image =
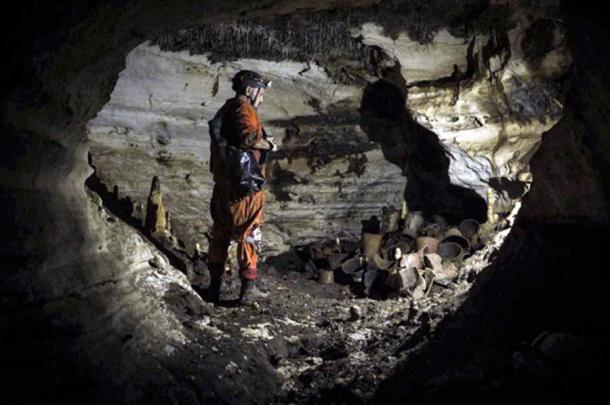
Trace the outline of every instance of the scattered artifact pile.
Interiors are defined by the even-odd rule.
[[[384,208],[381,223],[374,215],[369,221],[364,221],[360,243],[356,242],[336,240],[331,243],[314,243],[301,250],[304,254],[308,264],[316,273],[320,283],[345,282],[360,288],[365,295],[380,298],[390,298],[404,296],[418,299],[428,294],[434,284],[447,287],[460,276],[460,270],[463,260],[484,246],[484,239],[480,231],[480,225],[475,219],[466,219],[458,225],[451,225],[441,216],[435,215],[429,220],[419,211],[401,215],[401,211],[391,208]]]

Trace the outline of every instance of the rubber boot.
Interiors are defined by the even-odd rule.
[[[242,281],[239,299],[240,304],[248,304],[253,302],[258,299],[267,298],[270,294],[261,290],[258,287],[255,280],[249,280],[243,279]]]

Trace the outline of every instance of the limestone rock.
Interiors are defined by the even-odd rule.
[[[159,178],[155,176],[152,181],[150,192],[148,196],[145,223],[145,230],[151,234],[151,235],[160,236],[165,233],[167,229],[166,212],[163,202],[163,195],[160,184]]]
[[[427,45],[421,44],[402,34],[395,39],[386,38],[381,28],[372,24],[365,24],[353,35],[362,35],[365,43],[377,45],[400,62],[400,69],[406,83],[406,105],[415,120],[438,136],[449,160],[449,176],[451,184],[471,189],[486,200],[486,187],[490,184],[497,194],[498,211],[509,212],[514,202],[526,192],[530,181],[528,161],[539,145],[542,134],[556,124],[562,113],[561,88],[558,84],[571,65],[571,56],[567,46],[563,27],[560,22],[546,19],[533,19],[524,13],[516,11],[511,18],[514,27],[505,34],[472,36],[464,39],[453,37],[448,31],[440,30]],[[537,39],[533,25],[548,24],[548,37],[538,53],[532,53],[528,44]],[[497,183],[496,179],[507,179],[524,184],[516,195]]]

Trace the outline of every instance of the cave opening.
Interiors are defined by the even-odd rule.
[[[211,307],[190,286],[198,273],[192,254],[206,226],[200,215],[208,210],[190,201],[206,201],[205,162],[189,162],[188,152],[206,150],[205,143],[188,135],[208,133],[196,108],[216,108],[210,100],[227,96],[224,80],[240,63],[221,54],[197,64],[198,56],[141,43],[142,35],[136,30],[129,32],[130,44],[108,58],[116,75],[127,51],[134,48],[118,81],[143,80],[144,86],[124,87],[125,101],[112,94],[113,76],[97,87],[84,85],[94,70],[78,70],[67,88],[79,97],[59,97],[41,111],[45,97],[34,97],[30,120],[14,120],[10,133],[16,150],[33,155],[15,167],[35,173],[6,183],[21,199],[10,208],[16,226],[28,216],[30,226],[11,244],[13,262],[31,273],[10,272],[7,299],[20,320],[7,323],[9,328],[29,330],[26,323],[35,321],[38,328],[15,346],[21,354],[30,346],[48,362],[38,372],[44,393],[71,403],[94,393],[96,402],[234,402],[275,400],[281,402],[382,402],[386,398],[443,398],[458,395],[483,397],[520,391],[523,376],[545,379],[547,369],[532,369],[532,352],[515,347],[517,340],[531,340],[541,351],[566,337],[539,333],[542,326],[568,326],[586,336],[587,330],[573,308],[559,301],[567,321],[552,308],[569,290],[567,263],[593,264],[593,259],[581,260],[571,254],[584,244],[570,237],[574,229],[530,221],[551,216],[536,204],[552,179],[544,176],[548,159],[532,165],[540,175],[534,184],[528,166],[544,131],[560,132],[572,116],[556,125],[563,107],[560,93],[565,65],[561,21],[542,17],[545,21],[518,27],[517,34],[544,32],[542,45],[506,35],[464,40],[453,27],[436,36],[437,28],[422,31],[416,42],[389,30],[394,45],[403,41],[417,65],[444,68],[429,77],[404,61],[403,49],[383,50],[389,43],[377,27],[364,23],[352,38],[366,44],[365,67],[338,60],[289,63],[278,55],[267,71],[287,74],[286,89],[297,88],[301,77],[309,86],[306,98],[291,93],[260,110],[264,120],[282,130],[286,148],[275,157],[269,191],[283,218],[269,218],[277,223],[269,241],[283,250],[309,230],[324,231],[323,235],[308,234],[305,240],[322,242],[317,250],[359,244],[362,227],[379,233],[367,219],[373,214],[395,219],[397,208],[406,200],[403,223],[411,223],[408,214],[422,212],[425,221],[491,220],[494,236],[486,253],[471,256],[472,277],[439,286],[428,297],[392,296],[389,301],[356,297],[340,283],[320,285],[295,262],[275,255],[268,268],[269,286],[278,299],[248,307]],[[164,80],[149,74],[130,76],[130,66],[175,68],[176,52],[184,72],[213,68],[204,80]],[[162,230],[160,239],[147,237],[147,198],[157,203],[162,191],[165,211],[153,225]],[[557,211],[595,222],[599,206],[564,205],[554,198]],[[97,110],[101,111],[89,127],[92,175],[85,158],[89,149],[78,136],[54,139],[59,128],[79,135]],[[557,136],[542,150],[542,156],[554,156],[549,144],[578,145],[571,137]],[[449,46],[433,56],[417,57],[417,41],[428,42],[426,50]],[[30,368],[9,356],[16,380],[29,374]],[[510,4],[484,21],[512,30],[494,18],[505,16]],[[538,191],[525,197],[528,209],[516,220],[522,198],[530,186]],[[601,195],[594,181],[578,185],[590,195]],[[567,349],[582,353],[582,340],[567,338]],[[573,381],[570,373],[550,376],[553,383]],[[589,235],[599,244],[607,232],[599,228]],[[91,106],[83,101],[88,91],[99,92]],[[466,10],[473,19],[487,8],[477,6]],[[552,253],[568,240],[570,249],[554,257]],[[405,152],[429,157],[425,160],[405,159]],[[589,363],[567,361],[579,371]],[[354,198],[349,208],[332,203]],[[233,30],[226,43],[240,43]],[[259,28],[237,28],[251,36]],[[520,60],[519,48],[526,48],[526,63]],[[553,314],[538,325],[536,315]],[[24,131],[25,121],[42,122]],[[573,154],[588,164],[589,154]],[[84,370],[80,378],[70,374],[72,369]],[[183,29],[177,37],[183,42],[189,31]],[[42,160],[35,157],[42,151],[52,151]],[[53,74],[68,74],[62,64]],[[310,207],[292,217],[299,205]],[[90,194],[81,192],[85,177]],[[35,255],[27,255],[34,244],[39,248]],[[319,89],[333,83],[330,94]],[[526,19],[540,18],[539,9]],[[319,219],[329,208],[333,215]],[[144,37],[157,35],[154,27]],[[438,54],[454,55],[442,61]]]

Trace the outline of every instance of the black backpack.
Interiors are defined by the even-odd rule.
[[[231,183],[238,191],[242,197],[251,195],[263,189],[265,181],[258,163],[252,151],[240,148],[230,144],[225,137],[222,136],[222,123],[223,117],[219,115],[212,120],[208,122],[209,126],[211,143],[211,150],[210,169],[212,172],[215,165],[212,160],[216,157],[220,160],[220,167],[222,167]]]

